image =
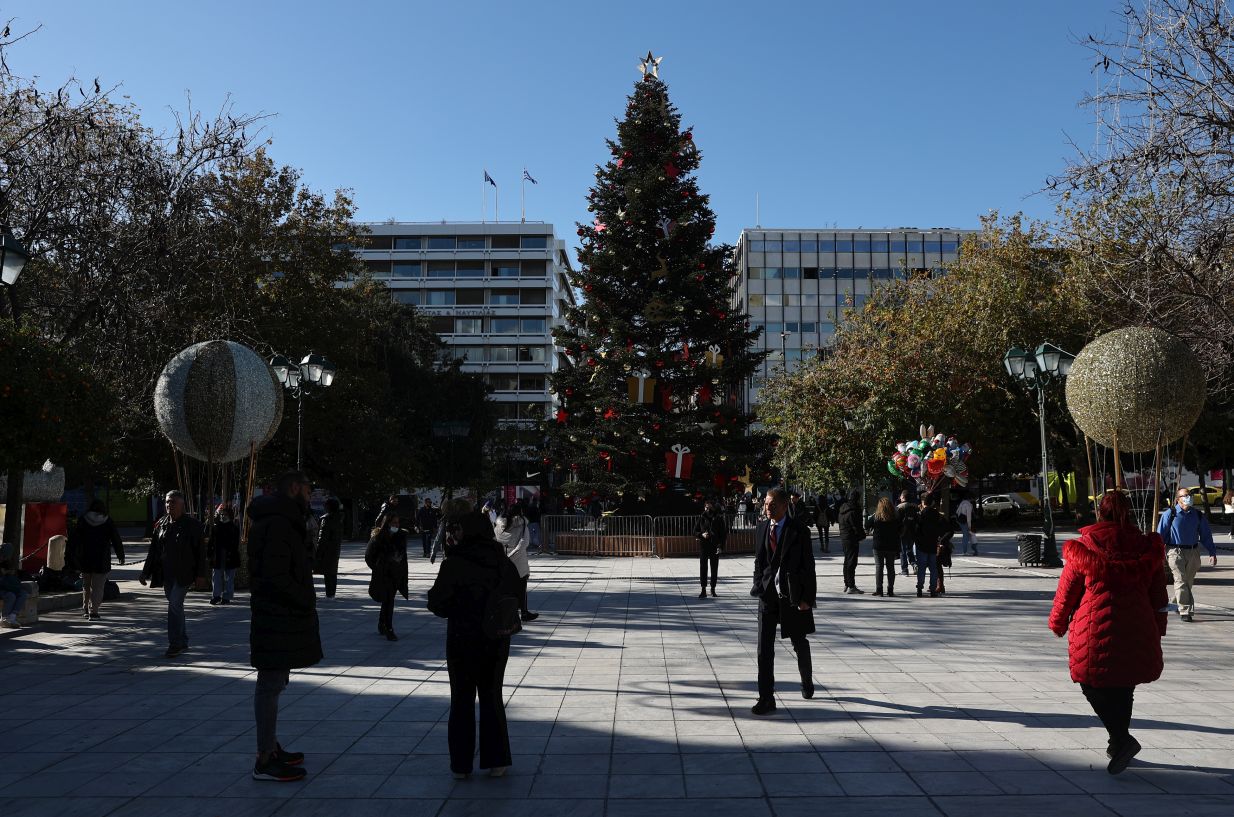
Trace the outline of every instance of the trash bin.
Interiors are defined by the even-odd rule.
[[[1020,564],[1026,566],[1030,565],[1037,566],[1042,565],[1043,536],[1039,534],[1018,534],[1016,539],[1018,546],[1018,560]]]

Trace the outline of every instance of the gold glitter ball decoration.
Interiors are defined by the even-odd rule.
[[[1092,341],[1077,355],[1066,381],[1066,401],[1075,423],[1091,438],[1105,447],[1114,447],[1116,437],[1118,448],[1124,452],[1146,452],[1179,439],[1192,428],[1203,408],[1206,396],[1205,374],[1190,348],[1178,338],[1161,330],[1145,327],[1129,327],[1110,332]]]

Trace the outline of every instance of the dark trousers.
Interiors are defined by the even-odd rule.
[[[705,589],[708,584],[708,566],[710,566],[710,587],[714,590],[717,584],[718,574],[719,555],[716,549],[703,546],[701,549],[700,564],[700,584]]]
[[[876,592],[883,593],[883,577],[885,572],[888,591],[893,591],[896,572],[896,564],[899,554],[891,552],[883,552],[875,551],[876,581]]]
[[[1128,737],[1133,708],[1134,687],[1095,687],[1081,683],[1082,691],[1109,734],[1111,741],[1116,742],[1124,740]]]
[[[829,541],[829,532],[830,524],[828,523],[819,526],[820,534],[820,544],[822,552],[830,552]]]
[[[936,554],[932,553],[923,554],[919,552],[917,556],[917,589],[922,591],[927,569],[929,573],[930,591],[934,593],[941,580],[941,575]]]
[[[394,593],[382,601],[379,614],[379,631],[384,632],[388,632],[393,630],[392,620],[394,605]]]
[[[275,751],[277,744],[277,721],[279,696],[289,683],[289,669],[262,669],[257,672],[254,703],[257,743],[257,749],[260,754],[267,755]]]
[[[774,695],[774,658],[780,620],[778,599],[769,600],[764,598],[759,600],[757,653],[758,667],[758,692],[759,700],[771,701]],[[803,636],[797,636],[790,639],[797,657],[799,673],[803,684],[812,678],[812,668],[810,648],[807,638]]]
[[[431,553],[432,544],[435,532],[433,531],[422,531],[421,534],[423,554],[425,558],[430,557]]]
[[[337,571],[323,574],[325,589],[325,594],[327,598],[334,598],[337,590],[337,580],[338,576]]]
[[[916,565],[916,559],[914,553],[914,543],[912,539],[901,539],[901,549],[900,558],[902,571],[907,573],[909,565]]]
[[[843,544],[843,554],[844,558],[843,571],[844,580],[846,588],[855,587],[855,575],[858,562],[859,550],[859,543],[845,541]]]
[[[520,609],[522,613],[529,613],[528,598],[529,575],[520,578],[519,593],[519,597]]]
[[[505,667],[509,656],[509,639],[488,639],[481,636],[452,635],[447,637],[447,661],[451,698],[448,731],[451,772],[468,774],[472,771],[476,740],[476,701],[479,697],[479,713],[480,769],[511,766],[511,755],[502,694]]]

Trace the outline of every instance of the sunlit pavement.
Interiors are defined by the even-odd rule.
[[[1066,670],[1066,645],[1044,626],[1058,571],[1016,567],[1011,535],[986,533],[980,558],[957,558],[943,599],[916,599],[914,580],[897,577],[897,598],[874,598],[871,560],[864,551],[859,581],[867,596],[842,596],[838,549],[819,560],[818,633],[812,637],[817,696],[802,701],[787,641],[778,653],[778,713],[755,718],[755,626],[748,557],[723,560],[719,599],[698,599],[697,560],[533,558],[531,600],[541,617],[516,638],[506,679],[514,765],[505,779],[451,780],[446,753],[447,681],[444,664],[444,623],[424,610],[424,593],[436,568],[415,559],[411,601],[396,608],[397,644],[378,636],[359,542],[347,545],[338,601],[319,601],[326,660],[310,670],[293,672],[280,715],[280,739],[287,748],[308,753],[306,783],[258,783],[249,778],[254,749],[247,604],[211,608],[208,594],[192,594],[188,603],[190,652],[166,661],[162,594],[137,586],[132,568],[115,571],[130,599],[106,604],[99,624],[65,613],[47,614],[36,629],[0,633],[0,717],[5,738],[0,756],[0,815],[387,815],[611,815],[952,815],[1234,815],[1234,554],[1201,573],[1195,624],[1171,620],[1163,679],[1138,691],[1133,732],[1146,748],[1118,778],[1105,773],[1105,735]]]

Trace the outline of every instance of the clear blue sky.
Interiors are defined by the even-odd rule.
[[[156,128],[166,126],[168,107],[183,106],[190,90],[196,105],[211,110],[229,95],[238,111],[276,114],[266,125],[275,160],[300,168],[313,189],[352,188],[362,220],[478,219],[483,167],[501,184],[501,217],[518,218],[519,181],[524,164],[541,184],[528,187],[528,219],[552,221],[572,241],[575,221],[587,220],[584,197],[637,74],[637,59],[650,48],[665,58],[660,71],[704,155],[699,179],[718,215],[717,239],[733,241],[753,221],[757,191],[763,226],[973,226],[990,209],[1049,217],[1055,203],[1033,192],[1073,154],[1067,139],[1093,144],[1092,116],[1076,104],[1094,85],[1089,53],[1076,43],[1087,34],[1117,31],[1119,0],[1039,0],[1035,2],[733,2],[434,2],[382,0],[217,0],[204,4],[161,0],[0,0],[0,14],[21,30],[42,23],[43,30],[9,53],[11,69],[51,85],[69,75],[121,84]]]

